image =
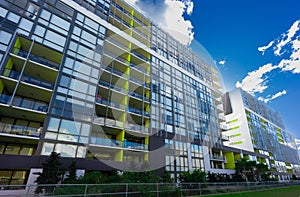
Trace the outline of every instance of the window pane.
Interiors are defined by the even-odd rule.
[[[60,153],[62,157],[75,157],[76,151],[76,147],[78,146],[67,144],[69,145],[65,144],[56,144],[55,151],[56,152]]]
[[[58,131],[58,127],[59,125],[60,119],[55,118],[51,118],[49,122],[48,129],[46,130],[53,131]]]
[[[79,133],[80,127],[80,123],[78,122],[76,122],[68,120],[62,120],[61,123],[60,130],[59,128],[60,133],[65,133],[78,135]]]

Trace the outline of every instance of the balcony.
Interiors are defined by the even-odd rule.
[[[0,123],[0,133],[10,134],[22,136],[27,136],[39,138],[42,130],[41,128],[36,128],[25,126],[20,125],[16,125],[5,123]]]
[[[127,67],[129,64],[130,63],[126,60],[117,55],[114,54],[106,50],[104,50],[104,55],[105,55],[113,59],[113,60],[117,60],[122,63],[126,65]]]
[[[112,68],[113,67],[107,66],[103,66],[103,69],[110,72],[115,74],[124,78],[127,78],[129,76],[125,73],[123,73],[117,70]]]
[[[94,124],[98,124],[106,126],[111,126],[121,128],[123,127],[124,123],[120,121],[112,119],[101,117],[95,117],[93,121]]]
[[[135,56],[144,61],[148,63],[149,61],[149,59],[148,59],[142,55],[132,50],[131,49],[131,53]]]
[[[134,82],[138,84],[138,85],[142,85],[147,88],[150,88],[150,85],[142,81],[131,76],[130,75],[129,79]]]
[[[21,57],[26,58],[27,58],[29,54],[29,58],[29,59],[33,61],[43,65],[54,69],[57,70],[59,69],[59,65],[51,61],[46,59],[33,54],[30,54],[28,52],[21,49],[15,48],[13,48],[12,53],[13,54],[14,54]]]
[[[127,141],[125,140],[124,142],[116,140],[109,139],[107,138],[103,138],[91,137],[91,139],[90,144],[106,146],[120,148],[124,148],[140,150],[148,150],[148,145],[132,142]]]
[[[126,123],[125,129],[128,130],[141,132],[146,133],[148,133],[148,128],[145,128],[145,126],[134,124],[128,123],[127,125]]]
[[[102,104],[105,105],[119,109],[125,110],[123,109],[125,109],[125,105],[109,100],[108,100],[104,98],[96,98],[96,103]]]
[[[143,115],[149,117],[149,113],[145,111],[143,111],[139,109],[132,107],[129,106],[127,109],[128,112],[140,115]]]
[[[223,156],[210,154],[210,159],[216,161],[225,161],[225,157]]]
[[[115,91],[120,92],[124,94],[128,93],[127,92],[126,90],[115,85],[109,83],[105,81],[100,80],[99,83],[101,86],[108,87],[106,88],[117,90]]]
[[[100,145],[112,147],[117,147],[121,148],[123,147],[123,143],[122,141],[114,140],[106,138],[103,138],[91,137],[91,141],[90,142],[91,144]]]
[[[221,134],[221,137],[222,141],[229,141],[229,136],[228,136]]]
[[[129,92],[129,95],[136,98],[147,101],[148,103],[149,101],[150,100],[146,97],[140,94],[133,92]]]
[[[130,66],[133,67],[133,68],[138,70],[142,72],[143,73],[147,74],[147,70],[136,65],[132,63],[130,63]]]
[[[2,94],[0,94],[0,103],[5,104],[9,104],[11,99],[11,96],[6,95]]]
[[[130,149],[144,150],[148,150],[148,145],[138,143],[126,141],[125,140],[123,144],[125,145],[122,147]]]
[[[12,103],[13,106],[19,107],[36,111],[45,112],[46,112],[48,108],[48,104],[38,101],[25,98],[23,98],[15,96]],[[11,99],[11,96],[6,95],[2,94],[0,94],[0,103],[6,104],[10,104],[9,103]]]
[[[109,37],[108,37],[104,40],[106,40],[111,43],[119,47],[124,50],[128,50],[128,46],[124,45],[121,43]]]
[[[34,85],[49,89],[53,89],[54,84],[51,82],[44,80],[42,80],[38,78],[31,76],[23,74],[21,77],[21,81],[24,82]],[[9,69],[5,69],[4,72],[4,76],[7,77],[18,80],[20,77],[20,73]]]
[[[48,106],[48,104],[38,101],[25,98],[17,97],[15,96],[13,100],[12,106],[13,104],[14,106],[28,109],[41,112],[47,112]]]

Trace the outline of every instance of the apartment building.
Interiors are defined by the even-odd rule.
[[[229,138],[229,141],[224,142],[224,145],[230,147],[252,153],[248,159],[253,160],[267,164],[272,170],[273,175],[283,180],[289,179],[294,174],[299,175],[300,163],[299,157],[294,136],[285,130],[282,118],[279,114],[268,107],[263,103],[241,89],[236,89],[231,92],[227,93],[224,100],[226,119],[226,134]],[[234,161],[234,154],[229,152],[225,155],[229,158],[229,160]],[[234,168],[234,163],[230,162],[226,165],[231,168]]]
[[[156,25],[140,11],[121,0],[30,0],[26,1],[4,0],[0,2],[0,160],[6,162],[0,162],[0,184],[22,184],[33,183],[35,179],[33,173],[41,170],[42,164],[52,151],[60,152],[64,169],[75,159],[77,168],[83,171],[97,170],[104,171],[131,169],[132,165],[169,171],[175,180],[180,172],[196,169],[209,170],[224,167],[224,157],[220,156],[223,141],[229,140],[221,132],[220,124],[225,122],[222,100],[223,90],[220,73],[214,66],[210,65],[190,49],[181,44]]]

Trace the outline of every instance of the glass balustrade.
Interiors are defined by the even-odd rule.
[[[16,125],[5,123],[0,123],[0,133],[14,134],[17,135],[27,136],[36,137],[40,137],[40,136],[42,129],[40,128],[36,128],[25,126],[20,125]]]
[[[39,78],[23,74],[21,77],[21,81],[45,88],[49,89],[53,89],[53,83],[45,80],[43,80]],[[18,80],[20,76],[20,73],[9,69],[5,69],[4,72],[4,76]]]
[[[57,70],[58,70],[59,66],[57,63],[51,61],[36,55],[32,54],[30,54],[28,52],[21,49],[15,48],[13,48],[12,53],[19,56],[26,58],[28,57],[29,59],[33,61],[41,64],[48,67],[53,68]],[[29,58],[28,55],[29,54]]]

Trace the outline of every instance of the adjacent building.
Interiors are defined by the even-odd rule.
[[[282,119],[279,114],[268,107],[263,103],[241,89],[236,89],[231,92],[226,94],[225,95],[226,131],[226,135],[229,137],[229,141],[223,143],[224,145],[233,148],[254,153],[250,159],[265,163],[272,169],[273,175],[277,175],[281,179],[289,179],[292,174],[299,174],[300,163],[294,136],[286,131]],[[264,155],[265,157],[259,156]]]

